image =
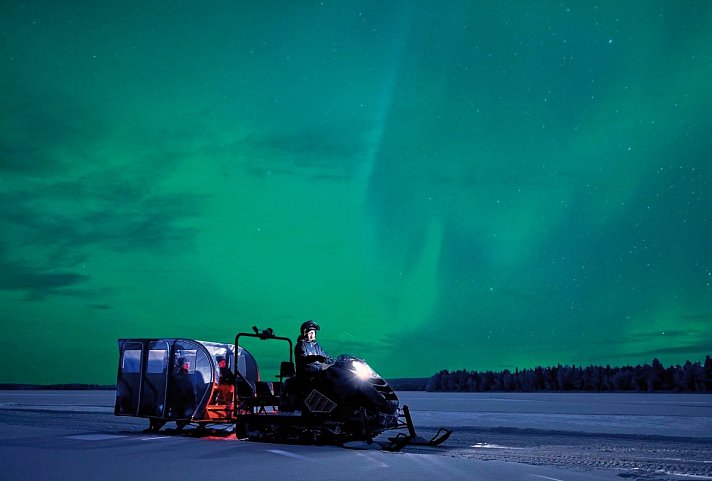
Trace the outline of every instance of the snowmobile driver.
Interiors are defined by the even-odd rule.
[[[296,371],[297,376],[312,375],[325,369],[333,363],[332,359],[323,349],[316,340],[316,331],[320,330],[320,326],[311,319],[301,324],[300,332],[295,349]]]

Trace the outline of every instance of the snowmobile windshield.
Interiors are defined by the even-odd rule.
[[[376,373],[363,359],[348,355],[341,355],[336,359],[335,364],[352,372],[359,378],[364,380],[373,379],[381,379],[381,376]]]

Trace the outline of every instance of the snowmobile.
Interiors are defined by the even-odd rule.
[[[241,332],[235,336],[235,345],[178,338],[148,339],[120,339],[115,415],[149,418],[149,431],[158,431],[168,422],[174,421],[179,431],[189,425],[197,426],[199,432],[209,426],[229,427],[239,439],[306,444],[340,444],[349,447],[374,446],[395,452],[408,444],[440,445],[452,432],[442,428],[429,440],[416,435],[408,406],[399,406],[399,401],[391,386],[363,360],[349,355],[342,355],[320,372],[309,375],[296,375],[293,359],[293,345],[291,339],[275,335],[272,329],[260,330],[254,326],[252,332]],[[262,381],[255,358],[239,342],[245,338],[285,342],[289,348],[288,358],[280,363],[279,382]],[[407,434],[400,432],[384,441],[373,442],[375,438],[386,431],[407,429]]]
[[[451,431],[441,428],[432,439],[424,439],[416,434],[408,406],[399,407],[399,400],[391,386],[362,359],[348,355],[342,355],[320,372],[296,375],[292,356],[293,346],[291,339],[275,335],[272,329],[260,330],[253,326],[253,332],[239,333],[235,339],[235,348],[240,350],[240,338],[246,337],[287,342],[289,352],[288,361],[282,361],[277,383],[255,382],[255,395],[244,397],[236,392],[235,401],[236,437],[258,440],[315,444],[341,444],[350,447],[360,447],[359,443],[372,444],[377,436],[388,430],[407,428],[408,434],[400,433],[379,443],[379,448],[396,451],[409,444],[439,445],[450,436]]]

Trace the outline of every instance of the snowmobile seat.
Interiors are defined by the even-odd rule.
[[[279,377],[281,382],[286,378],[292,378],[295,374],[295,366],[293,362],[289,361],[282,361],[280,367],[280,372]]]

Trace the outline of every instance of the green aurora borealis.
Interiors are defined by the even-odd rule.
[[[361,355],[384,376],[428,376],[440,369],[498,369],[561,364],[638,364],[658,357],[664,364],[704,360],[712,339],[712,1],[378,2],[3,2],[0,11],[0,317],[3,343],[2,382],[115,382],[118,337],[187,337],[225,342],[255,324],[295,338],[301,321],[312,318],[323,326],[319,339],[328,352]]]

